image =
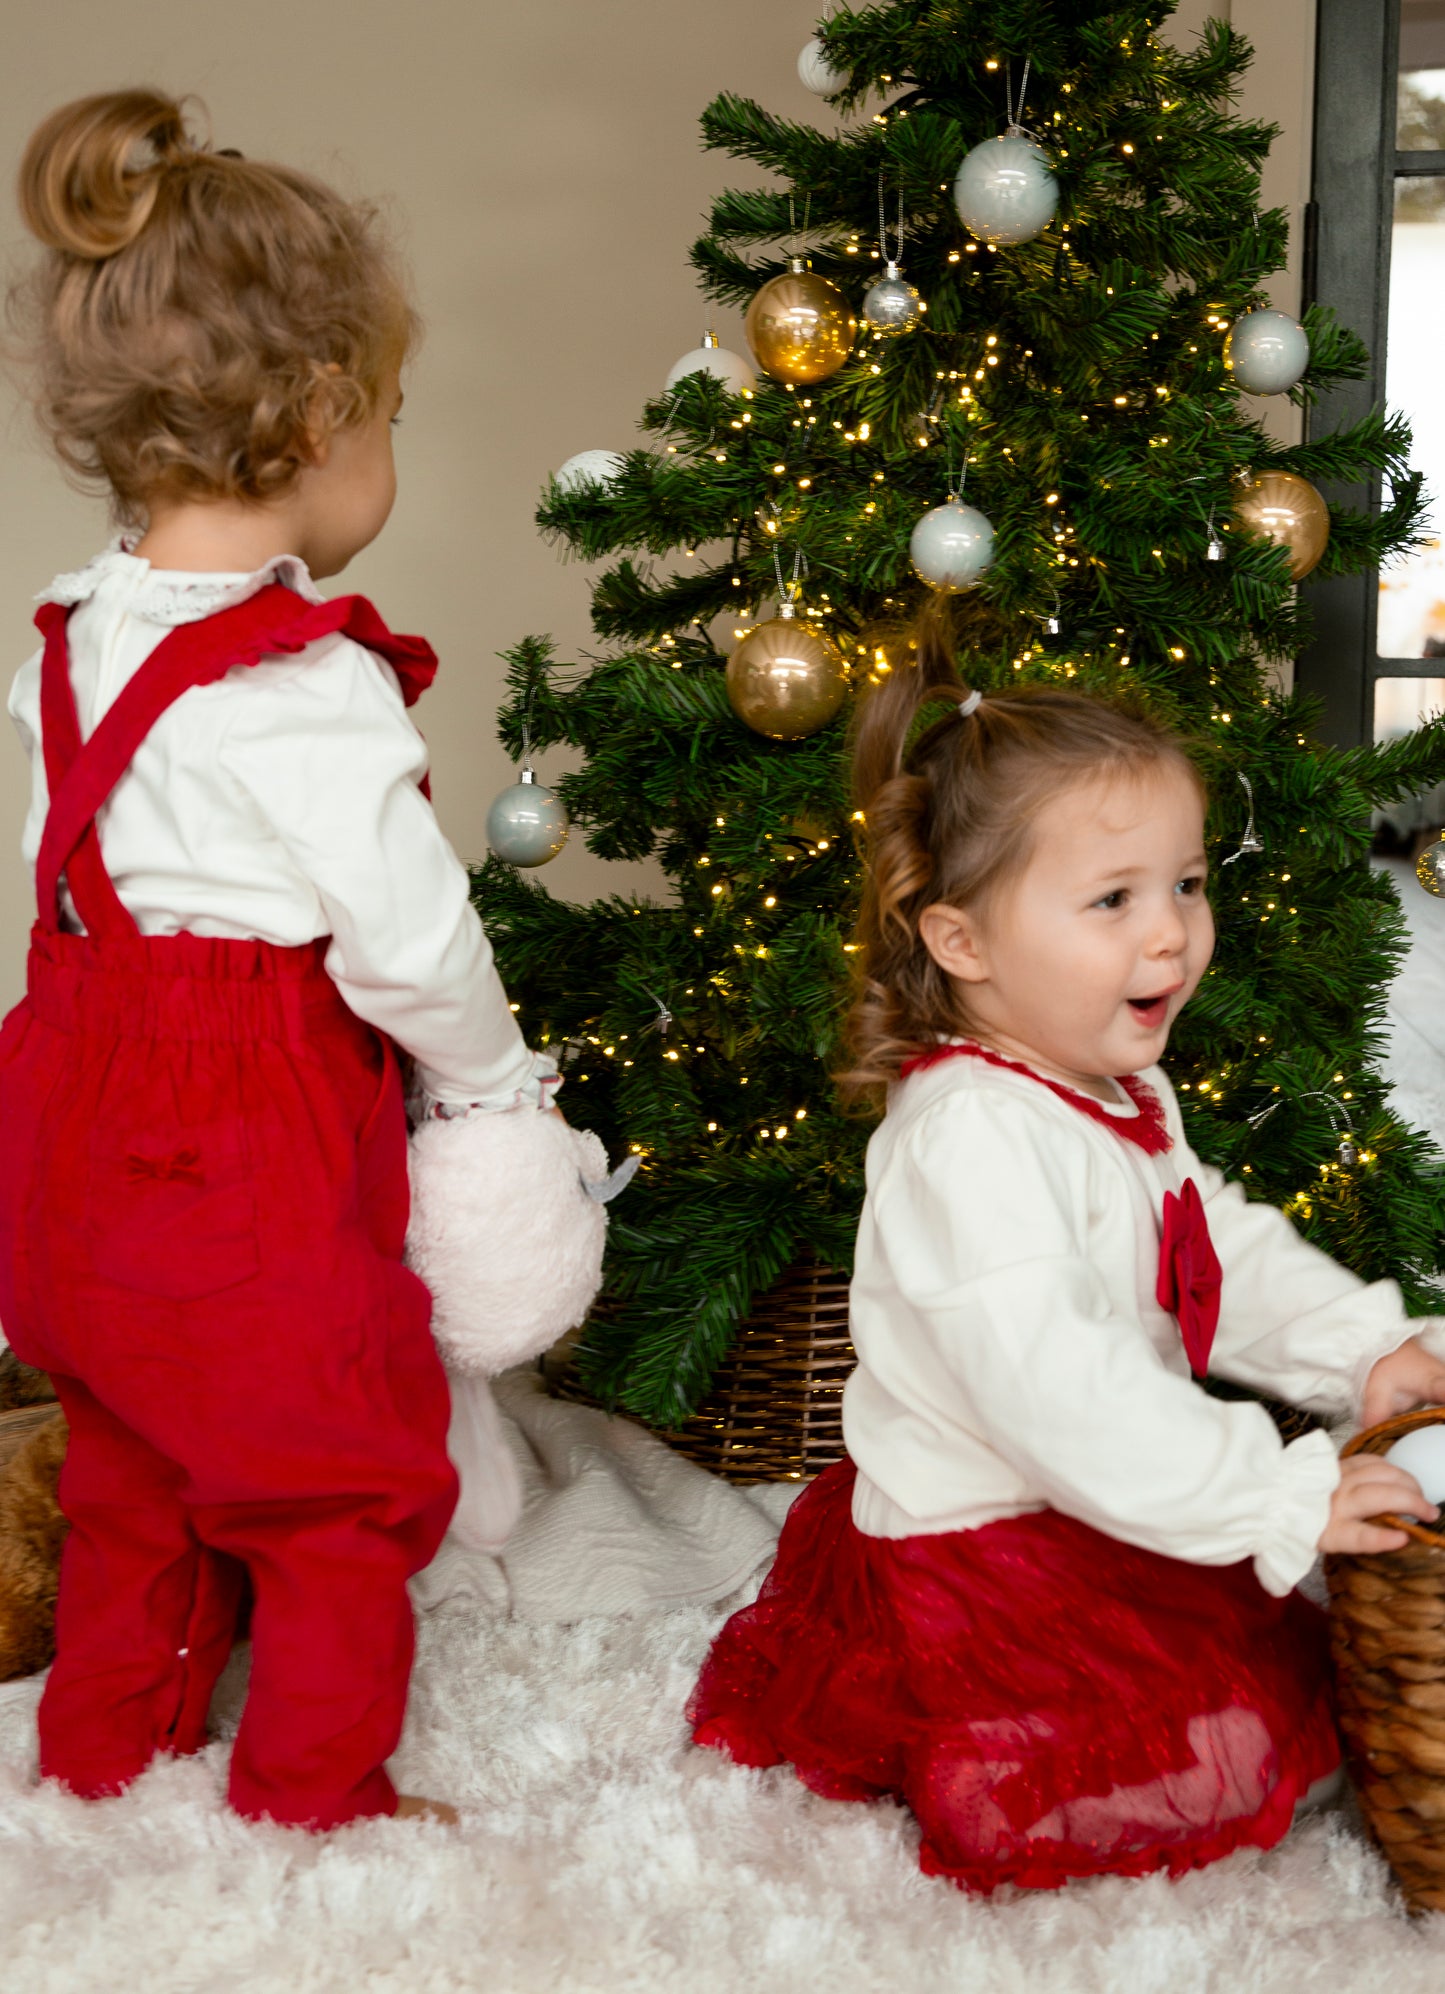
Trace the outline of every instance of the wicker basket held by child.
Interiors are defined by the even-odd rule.
[[[1333,1557],[1326,1559],[1340,1718],[1351,1773],[1368,1827],[1389,1862],[1413,1911],[1445,1910],[1445,1530],[1392,1515],[1385,1520],[1407,1532],[1410,1542],[1397,1552]],[[1445,1421],[1445,1410],[1438,1406],[1400,1415],[1352,1438],[1343,1452],[1383,1454],[1408,1431]]]

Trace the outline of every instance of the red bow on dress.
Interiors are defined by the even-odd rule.
[[[147,1157],[133,1153],[126,1157],[126,1176],[133,1181],[178,1182],[203,1185],[205,1181],[199,1152],[193,1148],[185,1148],[166,1158]]]
[[[1175,1315],[1192,1372],[1197,1377],[1205,1376],[1220,1314],[1222,1270],[1209,1233],[1203,1202],[1193,1179],[1186,1179],[1180,1196],[1166,1191],[1163,1208],[1163,1231],[1156,1297],[1160,1306]]]

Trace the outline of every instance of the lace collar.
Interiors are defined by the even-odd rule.
[[[308,603],[324,603],[303,560],[295,555],[279,555],[253,574],[153,570],[149,562],[129,551],[138,536],[121,534],[82,570],[58,576],[36,600],[70,607],[89,600],[106,581],[125,576],[133,578],[125,608],[157,625],[175,626],[200,621],[244,601],[274,581],[283,584]]]

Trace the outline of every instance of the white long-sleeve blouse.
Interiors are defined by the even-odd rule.
[[[161,716],[97,818],[102,855],[122,901],[145,936],[189,933],[294,946],[329,936],[325,965],[349,1007],[415,1057],[419,1085],[444,1105],[501,1108],[539,1099],[553,1083],[554,1062],[528,1051],[508,1002],[461,866],[420,787],[428,756],[388,663],[348,638],[336,636],[192,689]],[[71,677],[85,738],[171,627],[209,616],[280,580],[308,602],[322,601],[302,562],[288,556],[250,575],[165,572],[115,546],[77,574],[59,577],[42,598],[75,606],[68,625]],[[15,678],[8,706],[32,763],[23,853],[33,875],[49,802],[40,734],[40,652]],[[82,926],[67,893],[61,914],[68,928]]]
[[[1172,1148],[1153,1156],[1028,1077],[963,1055],[918,1071],[897,1086],[867,1153],[867,1191],[851,1292],[851,1332],[859,1360],[843,1396],[844,1439],[858,1469],[852,1514],[862,1532],[889,1537],[972,1528],[1051,1505],[1120,1540],[1203,1565],[1252,1559],[1263,1586],[1280,1596],[1311,1566],[1339,1476],[1335,1447],[1323,1431],[1284,1444],[1263,1407],[1210,1399],[1191,1380],[1177,1322],[1155,1300],[1164,1195],[1192,1177],[1202,1198],[1224,1282],[1210,1372],[1325,1414],[1355,1413],[1372,1364],[1417,1332],[1445,1356],[1445,1326],[1407,1319],[1394,1282],[1365,1283],[1300,1238],[1278,1209],[1252,1202],[1189,1149],[1171,1085],[1158,1067],[1139,1076],[1161,1096]],[[1138,1112],[1121,1091],[1116,1118]]]

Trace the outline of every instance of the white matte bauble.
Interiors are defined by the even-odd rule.
[[[524,769],[517,783],[500,793],[491,805],[486,822],[486,838],[493,854],[507,863],[524,868],[534,868],[545,864],[562,850],[568,834],[568,823],[564,806],[551,790],[537,783],[531,769]]]
[[[573,492],[588,486],[594,486],[606,491],[623,468],[624,458],[618,453],[602,449],[591,449],[574,454],[555,472],[555,482],[563,492]]]
[[[669,391],[681,380],[691,374],[705,372],[718,379],[736,396],[756,386],[756,374],[748,362],[720,345],[713,333],[705,333],[702,345],[686,354],[676,362],[667,374],[665,386]]]
[[[870,287],[863,300],[862,319],[869,330],[886,337],[910,330],[926,310],[926,305],[917,289],[902,277],[898,264],[890,261],[887,265],[885,275]]]
[[[992,525],[981,512],[957,499],[953,499],[927,513],[917,522],[910,539],[910,558],[917,575],[931,587],[945,593],[959,592],[976,584],[992,559],[994,535]]]
[[[1224,364],[1240,387],[1253,394],[1270,395],[1284,392],[1296,385],[1310,363],[1309,339],[1302,325],[1289,314],[1268,308],[1248,313],[1235,321],[1226,337],[1223,350]]]
[[[956,207],[966,226],[979,238],[994,244],[1018,244],[1034,238],[1046,228],[1057,210],[1058,186],[1047,155],[1035,143],[1022,135],[1003,135],[980,143],[966,155],[958,170],[953,190]]]
[[[1445,1423],[1423,1424],[1408,1431],[1387,1450],[1384,1458],[1414,1476],[1427,1500],[1445,1506]]]
[[[846,87],[847,73],[836,70],[829,61],[823,50],[820,38],[813,36],[798,56],[797,69],[800,80],[810,92],[824,98],[832,97]]]

